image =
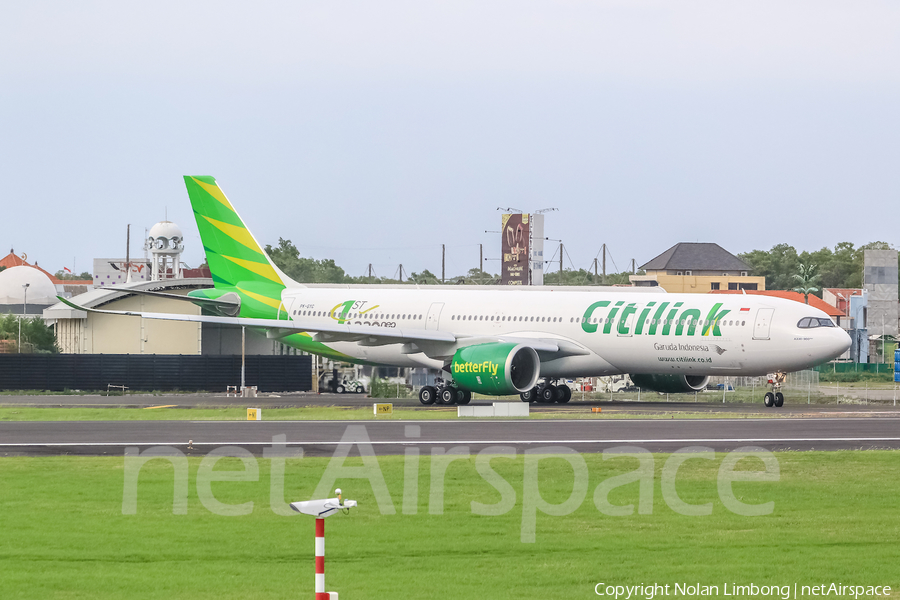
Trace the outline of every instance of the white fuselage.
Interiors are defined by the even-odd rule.
[[[804,317],[829,318],[822,311],[798,302],[759,295],[713,294],[674,294],[601,289],[571,291],[564,288],[472,289],[353,286],[332,288],[286,288],[282,302],[291,319],[310,319],[383,328],[440,330],[454,334],[461,345],[484,337],[486,342],[503,336],[540,340],[560,340],[583,349],[584,353],[557,358],[551,353],[541,354],[541,376],[554,377],[600,376],[623,373],[710,375],[760,375],[775,371],[794,371],[820,364],[838,356],[849,348],[850,337],[838,327],[799,328],[798,324]],[[366,346],[353,341],[327,343],[329,347],[355,361],[397,366],[441,368],[446,362],[400,344]]]

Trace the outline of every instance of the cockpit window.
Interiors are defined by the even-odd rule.
[[[832,320],[828,318],[807,317],[800,320],[798,324],[798,328],[805,329],[824,327],[834,327],[836,326]]]

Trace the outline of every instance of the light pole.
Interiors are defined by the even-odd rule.
[[[22,283],[22,289],[25,290],[25,294],[22,298],[22,315],[19,319],[19,341],[16,345],[16,350],[20,355],[22,352],[22,320],[28,312],[28,286],[32,284],[29,283]]]
[[[17,353],[21,353],[21,335],[22,319],[24,319],[27,313],[27,290],[31,283],[26,283],[22,285],[24,291],[23,300],[23,314],[19,321],[19,327],[17,347]]]

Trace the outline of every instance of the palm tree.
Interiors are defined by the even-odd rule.
[[[792,291],[804,294],[805,303],[809,305],[808,297],[810,293],[815,292],[820,290],[814,284],[818,283],[819,276],[816,264],[805,264],[801,263],[798,268],[798,273],[792,276],[799,284]]]

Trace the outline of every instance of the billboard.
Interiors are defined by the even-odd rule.
[[[502,259],[501,274],[501,285],[529,285],[529,242],[530,238],[529,225],[529,215],[520,213],[502,215],[501,240]]]
[[[128,279],[128,270],[125,258],[94,258],[93,263],[93,279],[95,287],[109,287],[124,284]],[[149,261],[145,259],[133,259],[130,261],[131,269],[130,282],[151,281],[151,266]]]

